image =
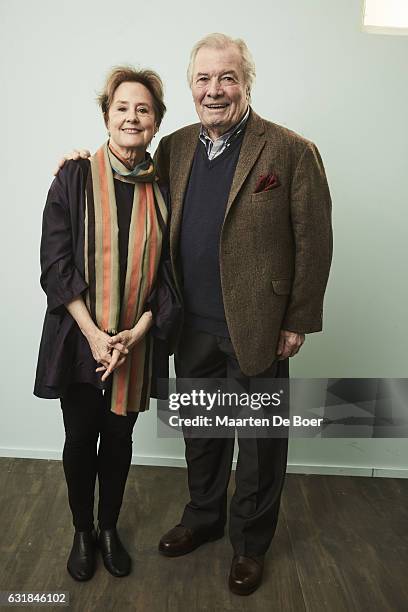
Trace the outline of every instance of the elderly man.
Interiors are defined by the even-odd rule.
[[[160,179],[169,185],[172,205],[170,248],[173,271],[184,302],[184,324],[175,357],[176,376],[184,378],[236,378],[249,381],[253,377],[288,377],[288,358],[295,355],[304,342],[304,334],[321,331],[322,327],[322,304],[330,267],[332,244],[330,195],[321,158],[315,145],[293,132],[259,117],[250,106],[250,94],[255,75],[254,64],[245,42],[220,34],[212,34],[199,41],[192,50],[188,78],[200,123],[185,127],[161,139],[155,158]],[[229,533],[234,552],[228,584],[234,593],[246,595],[256,590],[261,583],[264,558],[275,532],[286,467],[287,439],[283,438],[240,438],[235,490],[230,507]],[[163,555],[176,556],[188,554],[202,544],[223,537],[227,514],[227,488],[230,477],[234,445],[233,438],[185,438],[190,500],[185,507],[180,523],[162,537],[158,548]]]
[[[322,305],[331,259],[331,201],[321,158],[315,145],[289,130],[260,118],[250,106],[251,87],[255,76],[255,68],[245,42],[214,33],[199,41],[192,50],[188,78],[200,123],[183,128],[161,140],[156,155],[159,176],[170,186],[172,209],[170,248],[174,272],[183,296],[185,311],[183,331],[175,358],[176,375],[183,378],[212,377],[288,377],[288,358],[296,354],[304,341],[304,334],[320,331],[322,327]],[[287,438],[239,438],[239,452],[236,473],[236,489],[231,502],[229,530],[234,553],[229,580],[231,591],[240,594],[252,593],[261,583],[264,556],[275,532],[286,466]],[[231,471],[234,440],[185,438],[190,498],[179,524],[161,538],[159,549],[165,555],[174,556],[189,553],[202,543],[222,537],[226,518],[226,493]]]

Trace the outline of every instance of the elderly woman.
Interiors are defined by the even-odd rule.
[[[119,538],[116,529],[132,453],[132,431],[139,412],[148,409],[152,364],[152,341],[149,330],[152,324],[152,313],[147,305],[155,284],[167,218],[167,209],[156,180],[154,164],[146,150],[159,127],[166,109],[163,99],[163,87],[159,76],[153,71],[120,67],[111,71],[99,100],[110,139],[90,159],[66,162],[51,186],[44,211],[41,247],[41,284],[47,296],[47,308],[40,348],[34,394],[44,398],[60,398],[66,436],[63,454],[63,463],[75,533],[67,568],[73,578],[81,581],[90,579],[94,574],[96,547],[100,548],[106,569],[115,576],[125,576],[130,572],[131,560]],[[98,531],[94,532],[94,494],[96,475],[99,482]]]

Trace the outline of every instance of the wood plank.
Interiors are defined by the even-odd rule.
[[[408,556],[407,539],[397,538],[385,517],[381,517],[361,493],[364,478],[291,475],[288,479],[284,496],[284,509],[307,610],[315,612],[320,610],[347,611],[368,609],[372,611],[405,610],[408,597],[405,578]]]

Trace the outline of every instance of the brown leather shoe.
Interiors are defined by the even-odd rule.
[[[260,585],[262,580],[264,561],[263,557],[259,557],[253,558],[239,555],[235,555],[232,561],[231,569],[229,577],[229,587],[232,592],[239,595],[248,595],[254,592]]]
[[[164,535],[159,542],[159,552],[167,556],[174,557],[188,554],[205,542],[214,541],[223,537],[224,533],[224,528],[212,531],[206,530],[194,531],[179,524]]]

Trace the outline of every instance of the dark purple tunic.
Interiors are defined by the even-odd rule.
[[[88,342],[65,307],[74,298],[86,292],[87,285],[84,279],[84,250],[85,188],[90,166],[89,160],[67,161],[51,185],[44,210],[41,245],[41,285],[47,296],[47,310],[45,316],[37,366],[34,390],[36,396],[46,398],[60,398],[68,386],[74,382],[89,383],[101,389],[112,383],[109,379],[105,384],[100,381],[101,374],[95,372],[97,364],[92,355]],[[134,185],[114,180],[117,207],[119,236],[120,284],[122,296],[125,282],[129,231],[133,200]],[[154,348],[154,377],[164,378],[168,376],[168,348],[163,340],[165,336],[156,328],[156,336]],[[174,323],[180,309],[179,303],[171,313],[167,290],[159,290],[164,297],[164,311],[152,298],[148,306],[152,308],[156,319],[163,321],[163,328],[169,328],[168,321]],[[159,269],[168,269],[166,263],[162,261]]]

